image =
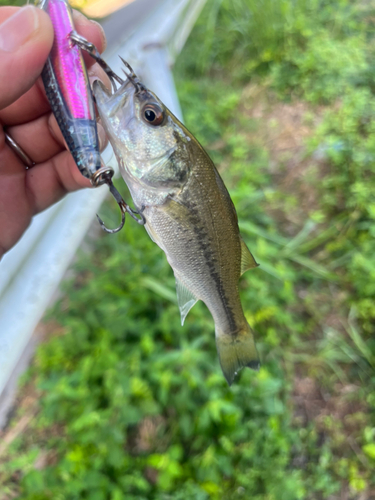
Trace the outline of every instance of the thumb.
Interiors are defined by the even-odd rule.
[[[0,25],[0,109],[5,108],[29,90],[41,73],[53,43],[53,27],[48,15],[42,10],[31,5],[18,9]]]

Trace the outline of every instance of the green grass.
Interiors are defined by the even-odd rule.
[[[196,304],[181,328],[175,296],[173,275],[161,251],[151,242],[144,230],[129,219],[121,234],[99,238],[91,255],[82,255],[75,266],[76,277],[64,285],[64,297],[48,315],[59,327],[39,349],[22,392],[37,391],[37,416],[0,456],[1,499],[16,497],[28,500],[67,499],[105,500],[180,499],[328,500],[370,498],[374,491],[375,441],[375,320],[374,100],[372,76],[373,47],[371,3],[330,2],[226,0],[209,2],[176,67],[175,74],[186,123],[216,161],[237,208],[242,235],[261,267],[245,274],[240,285],[245,314],[255,331],[262,364],[259,374],[245,369],[231,389],[226,385],[217,360],[212,319],[203,304]],[[288,124],[288,112],[302,109],[291,133],[302,150],[278,142]],[[117,221],[117,208],[108,203],[106,217]],[[10,432],[29,410],[21,405]],[[299,139],[300,127],[307,127],[310,133]]]

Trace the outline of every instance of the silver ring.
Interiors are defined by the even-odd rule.
[[[5,140],[8,145],[17,155],[24,164],[27,170],[28,169],[32,168],[35,164],[30,158],[23,150],[13,138],[4,130]]]
[[[103,166],[95,172],[90,178],[91,184],[95,187],[101,186],[102,184],[107,183],[109,177],[110,180],[114,175],[114,171],[112,167]]]

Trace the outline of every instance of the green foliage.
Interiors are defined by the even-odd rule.
[[[295,91],[306,99],[315,103],[328,103],[341,96],[364,77],[369,68],[365,54],[366,40],[362,34],[341,40],[335,40],[327,28],[314,33],[301,47],[294,45],[283,61],[273,66],[272,71],[274,86],[280,93],[290,89]]]
[[[0,0],[0,7],[3,6],[22,6],[26,3],[22,0]]]
[[[363,321],[362,327],[373,338],[373,322],[375,314],[372,304],[375,291],[374,282],[374,252],[375,248],[374,237],[375,202],[374,193],[374,157],[375,149],[374,130],[375,124],[374,120],[375,102],[372,92],[367,88],[354,88],[345,93],[338,108],[328,111],[314,138],[311,142],[311,150],[320,150],[329,166],[331,172],[322,181],[321,205],[330,216],[339,213],[343,222],[339,237],[335,242],[331,242],[327,250],[336,258],[345,258],[346,264],[347,278],[353,288],[353,293],[349,298],[350,306]],[[372,350],[375,343],[372,339]]]
[[[358,5],[348,0],[329,2],[322,0],[264,0],[260,2],[256,0],[211,0],[200,20],[196,30],[195,49],[185,65],[189,75],[201,74],[208,70],[230,69],[233,78],[245,81],[257,75],[264,75],[269,78],[272,86],[283,96],[291,92],[315,103],[328,103],[337,98],[354,86],[373,86],[372,70],[373,52],[372,44],[374,7],[371,3]]]
[[[260,3],[256,0],[214,0],[209,3],[199,21],[196,32],[204,32],[204,36],[195,42],[201,49],[194,54],[195,58],[189,62],[194,70],[205,71],[211,64],[220,65],[235,71],[242,77],[247,77],[255,71],[266,71],[272,61],[282,61],[289,44],[289,36],[301,38],[301,15],[306,16],[307,12],[316,9],[319,2],[303,0],[264,0]]]
[[[244,494],[259,498],[297,500],[305,497],[301,471],[288,471],[290,460],[302,445],[297,430],[291,428],[287,403],[288,385],[278,364],[271,358],[257,375],[249,370],[244,372],[239,383],[229,390],[218,366],[211,319],[202,306],[192,312],[183,329],[180,325],[177,305],[167,298],[173,296],[173,280],[166,262],[141,228],[131,224],[118,237],[101,240],[94,255],[81,261],[77,271],[90,274],[83,277],[84,286],[77,288],[68,285],[68,304],[58,306],[52,314],[64,327],[64,335],[53,338],[39,350],[33,371],[39,387],[46,394],[41,401],[42,411],[35,428],[62,427],[63,439],[49,438],[42,445],[43,449],[53,448],[59,455],[58,464],[40,471],[28,470],[22,481],[23,499],[76,498],[175,498],[176,491],[181,498],[240,498]],[[285,284],[254,275],[251,288],[246,286],[246,304],[254,302],[259,328],[266,324],[270,314],[285,302]],[[278,318],[281,323],[291,321],[290,314],[285,313]],[[268,304],[260,304],[260,292],[269,296]],[[159,295],[139,285],[141,279],[148,288],[159,289]],[[14,448],[22,455],[23,442],[19,441]],[[35,449],[32,456],[25,452],[25,461],[36,459]],[[156,477],[151,483],[144,478],[146,473]],[[272,295],[267,287],[273,287],[278,291]],[[278,492],[280,486],[284,492],[281,498]]]
[[[0,466],[0,480],[4,494],[14,494],[14,477],[22,470],[18,493],[23,500],[71,499],[212,500],[309,500],[337,498],[343,482],[351,500],[374,487],[375,442],[374,237],[374,126],[375,106],[371,68],[372,47],[370,5],[359,7],[348,1],[221,0],[209,2],[175,70],[185,121],[219,166],[238,211],[241,233],[261,267],[245,274],[239,285],[246,317],[254,329],[263,367],[256,373],[246,369],[229,389],[218,366],[212,318],[202,304],[196,304],[181,328],[172,273],[161,251],[151,242],[144,230],[129,219],[124,230],[116,236],[105,236],[94,242],[94,253],[81,256],[76,265],[76,278],[65,285],[64,295],[49,317],[63,327],[39,348],[30,376],[41,393],[39,413],[25,434],[14,440]],[[306,143],[306,159],[314,166],[302,180],[315,194],[312,207],[304,210],[302,224],[297,217],[303,209],[301,195],[279,181],[288,172],[280,153],[275,162],[274,153],[259,137],[260,121],[249,111],[258,104],[258,95],[250,99],[243,87],[251,78],[290,102],[297,96],[309,104],[310,122],[319,123]],[[310,393],[304,399],[296,388],[300,381],[313,385],[322,398]],[[300,415],[310,405],[325,405],[318,418]],[[117,220],[117,207],[109,207],[105,216]],[[325,103],[326,108],[315,108],[310,104]]]

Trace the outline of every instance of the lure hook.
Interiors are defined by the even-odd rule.
[[[121,230],[125,223],[125,216],[127,212],[138,224],[143,225],[146,223],[146,219],[142,213],[132,209],[123,199],[113,184],[111,178],[106,179],[106,183],[109,187],[109,189],[119,206],[122,214],[122,218],[121,223],[117,228],[113,229],[107,228],[97,213],[97,218],[103,230],[111,234],[116,233]],[[142,206],[142,211],[144,208]]]
[[[72,43],[78,46],[82,50],[84,50],[89,53],[94,60],[100,65],[110,79],[113,90],[115,93],[117,90],[115,79],[121,86],[125,81],[117,75],[108,65],[102,58],[99,52],[93,43],[90,42],[75,31],[72,31],[69,36]]]
[[[117,190],[113,184],[111,179],[106,180],[106,184],[107,184],[111,193],[115,199],[119,206],[121,211],[121,222],[118,227],[114,229],[110,229],[106,227],[103,221],[98,214],[96,214],[97,218],[102,229],[108,233],[113,234],[119,232],[123,227],[125,223],[125,219],[126,211],[124,208],[125,203],[120,194]]]
[[[116,74],[102,58],[99,52],[93,43],[90,42],[75,31],[72,31],[69,36],[72,42],[76,45],[82,50],[84,50],[90,54],[94,59],[102,68],[110,79],[113,90],[115,93],[117,89],[115,81],[117,81],[121,86],[124,82],[124,80]],[[120,56],[119,56],[124,65],[128,69],[129,73],[128,73],[123,70],[125,75],[129,81],[133,84],[136,89],[137,94],[146,90],[145,86],[141,83],[130,64],[126,61]]]
[[[126,210],[127,212],[137,223],[141,225],[145,225],[146,221],[146,219],[142,212],[144,212],[143,211],[145,207],[143,205],[140,211],[133,210],[129,205],[126,205]]]
[[[128,73],[123,69],[124,74],[131,83],[135,88],[137,93],[145,92],[146,91],[146,87],[142,84],[132,68],[128,62],[124,60],[121,56],[119,56],[121,60],[124,65],[128,70],[131,73]]]
[[[103,230],[109,233],[115,233],[121,230],[125,223],[125,218],[126,212],[123,207],[123,205],[126,205],[120,194],[114,186],[112,182],[112,178],[114,174],[112,167],[108,167],[102,166],[90,179],[93,186],[97,187],[104,184],[107,184],[111,193],[115,199],[120,208],[122,216],[121,222],[119,226],[114,229],[110,229],[106,227],[102,219],[96,214],[98,220]]]
[[[146,223],[146,219],[142,213],[144,209],[143,206],[140,212],[132,209],[124,200],[121,195],[115,187],[112,181],[112,179],[114,172],[111,167],[103,167],[94,174],[91,180],[92,184],[97,187],[103,184],[107,184],[112,195],[120,208],[122,216],[120,225],[114,229],[110,229],[106,227],[103,221],[98,214],[96,214],[97,218],[102,229],[111,234],[119,232],[123,227],[125,223],[125,217],[127,212],[138,224],[143,225]]]

